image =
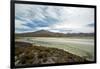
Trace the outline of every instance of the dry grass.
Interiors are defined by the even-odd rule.
[[[80,57],[73,54],[67,52],[61,49],[53,48],[46,47],[40,46],[36,46],[29,43],[21,42],[16,42],[15,45],[16,43],[15,48],[15,57],[16,55],[15,64],[18,65],[23,65],[38,64],[44,64],[59,63],[69,63],[82,62],[86,62],[86,60]]]

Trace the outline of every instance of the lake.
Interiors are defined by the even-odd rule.
[[[18,41],[28,42],[38,46],[42,46],[51,47],[62,49],[70,53],[77,55],[86,59],[90,61],[94,61],[94,39],[92,38],[93,39],[86,38],[88,39],[84,38],[71,38],[57,37],[21,37],[15,40]]]

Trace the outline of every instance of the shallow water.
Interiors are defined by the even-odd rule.
[[[83,39],[79,38],[81,39],[73,38],[63,38],[59,37],[61,38],[47,37],[26,37],[18,39],[15,41],[20,41],[29,42],[34,44],[38,46],[43,46],[50,47],[59,48],[69,52],[76,55],[86,58],[87,60],[94,61],[94,39]]]

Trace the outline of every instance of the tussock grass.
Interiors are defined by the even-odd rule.
[[[60,63],[69,63],[82,62],[86,62],[87,60],[83,58],[70,53],[65,51],[61,49],[53,48],[49,47],[37,46],[29,43],[23,42],[15,42],[15,55],[16,59],[15,62],[16,66],[19,65],[24,65],[39,64],[45,64]]]

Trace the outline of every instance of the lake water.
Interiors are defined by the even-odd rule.
[[[47,37],[23,37],[25,38],[16,39],[16,41],[20,41],[29,42],[38,46],[42,46],[51,47],[62,49],[71,53],[79,56],[82,57],[86,58],[87,60],[94,61],[94,39],[85,39],[77,38],[79,39],[75,38],[63,38],[59,37],[61,38]]]

